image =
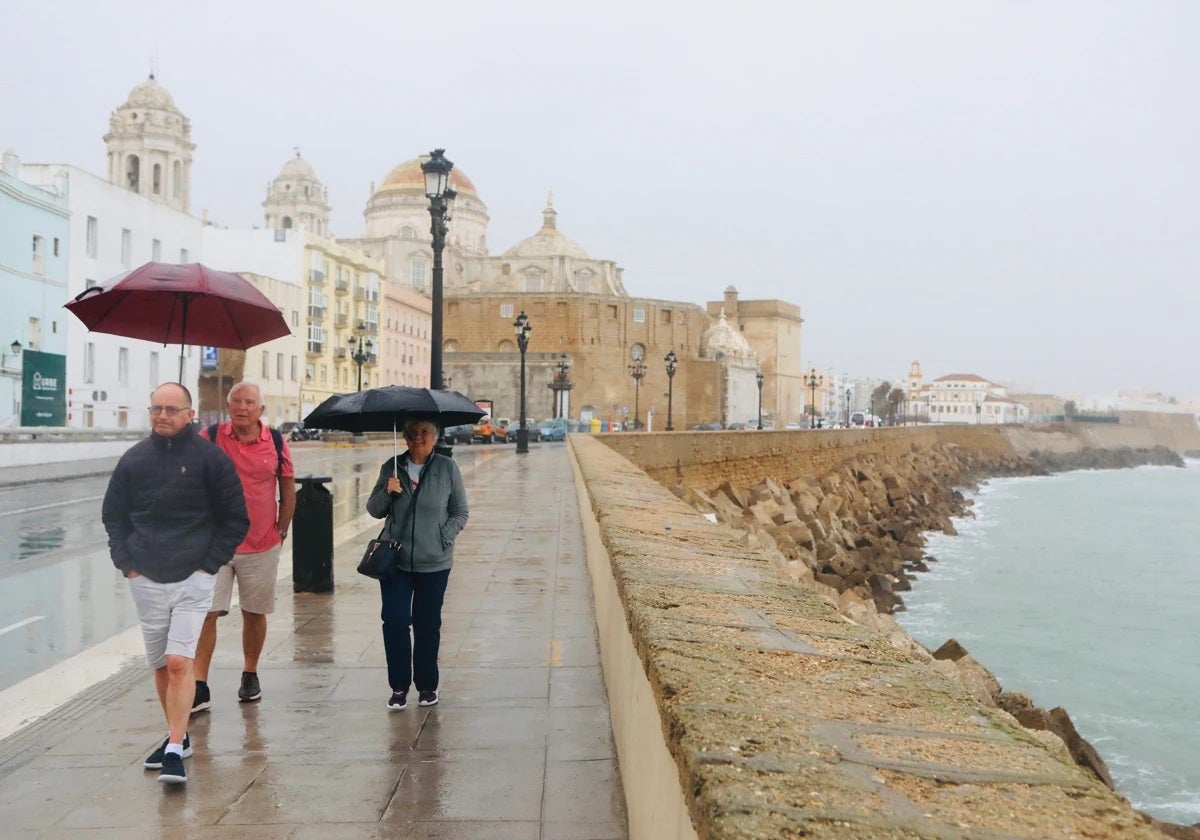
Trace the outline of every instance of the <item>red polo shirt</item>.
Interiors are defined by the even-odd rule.
[[[287,438],[283,438],[282,469],[277,475],[279,461],[269,427],[260,421],[260,436],[251,443],[243,443],[234,436],[231,422],[219,423],[216,443],[232,460],[242,484],[251,527],[236,553],[251,553],[264,551],[280,543],[281,539],[276,525],[278,513],[278,482],[280,478],[293,479],[295,474]],[[207,426],[199,433],[207,438]]]

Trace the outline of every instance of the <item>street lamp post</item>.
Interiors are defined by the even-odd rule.
[[[567,360],[567,355],[564,351],[555,365],[557,371],[553,380],[548,386],[554,393],[555,397],[554,412],[554,419],[565,418],[567,413],[566,404],[566,394],[574,387],[569,379],[570,366]]]
[[[758,415],[757,430],[763,430],[762,409],[762,394],[764,379],[764,374],[759,370],[756,374],[756,380],[758,392]]]
[[[850,421],[851,411],[851,389],[846,387],[845,394],[845,401],[846,405],[845,416],[845,425],[848,429],[851,425]]]
[[[422,162],[421,167],[425,180],[425,193],[430,202],[428,209],[431,217],[431,226],[433,261],[431,294],[432,302],[431,323],[430,388],[443,389],[442,366],[443,336],[443,257],[448,223],[451,219],[456,192],[449,187],[450,175],[454,164],[444,157],[444,149],[433,149],[428,160]]]
[[[677,356],[672,348],[664,358],[665,367],[668,378],[668,415],[666,429],[668,431],[673,431],[672,419],[673,383],[673,378],[676,372],[678,363]]]
[[[633,378],[635,382],[635,399],[634,428],[635,432],[639,428],[640,406],[640,382],[645,377],[647,370],[641,359],[641,355],[635,355],[635,362],[627,366],[629,373]]]
[[[362,372],[363,364],[372,358],[374,347],[372,340],[366,336],[366,326],[360,322],[355,336],[350,339],[349,346],[351,357],[357,366],[357,390],[362,391]]]
[[[526,355],[531,327],[526,313],[522,311],[514,323],[514,329],[520,354],[520,398],[519,425],[517,434],[516,451],[519,455],[528,453],[528,433],[526,417]]]
[[[814,366],[808,374],[804,376],[803,381],[810,391],[810,429],[816,429],[816,418],[815,391],[823,382],[823,376],[816,371]]]

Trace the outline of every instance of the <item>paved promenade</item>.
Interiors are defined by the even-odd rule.
[[[379,524],[366,518],[338,531],[333,594],[292,593],[290,576],[282,580],[260,670],[263,701],[239,706],[240,621],[235,614],[223,619],[211,681],[214,708],[193,718],[190,733],[195,750],[186,787],[162,786],[141,762],[163,737],[164,725],[149,672],[140,666],[126,668],[0,743],[0,840],[11,838],[439,838],[505,840],[603,840],[626,837],[625,814],[599,663],[590,587],[567,454],[562,445],[542,445],[519,459],[510,447],[482,460],[466,476],[472,518],[459,540],[444,613],[441,705],[389,714],[377,586],[353,571],[363,545]],[[106,468],[101,461],[0,470],[0,485]]]

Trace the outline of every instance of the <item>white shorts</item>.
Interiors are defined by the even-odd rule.
[[[282,543],[261,552],[236,554],[231,562],[222,566],[217,574],[211,611],[224,615],[228,614],[232,600],[233,581],[236,577],[237,582],[240,608],[245,612],[264,615],[273,613],[275,605],[275,596]]]
[[[211,607],[215,577],[203,571],[197,571],[184,580],[170,583],[158,583],[143,575],[127,578],[141,624],[148,666],[152,669],[164,668],[167,655],[179,655],[193,660],[204,620]]]

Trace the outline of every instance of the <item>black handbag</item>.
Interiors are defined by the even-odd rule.
[[[388,527],[386,520],[378,538],[370,540],[357,568],[357,572],[371,578],[378,580],[389,578],[393,576],[401,566],[403,555],[403,546],[401,542],[384,538]]]

